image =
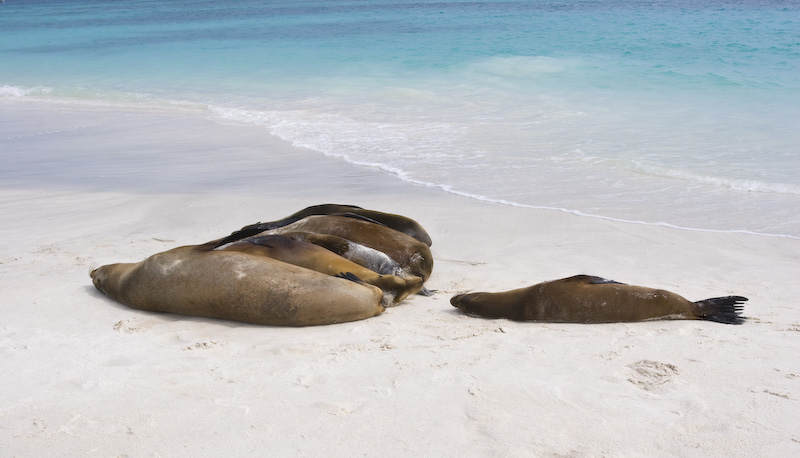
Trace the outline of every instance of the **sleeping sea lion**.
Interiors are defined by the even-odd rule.
[[[319,234],[308,232],[282,232],[282,235],[297,240],[305,241],[326,249],[340,256],[368,269],[380,274],[402,276],[404,275],[404,271],[400,265],[383,252],[365,246],[333,235],[325,234]]]
[[[252,237],[225,245],[216,250],[243,252],[259,256],[264,256],[333,276],[343,273],[351,273],[364,282],[379,287],[384,293],[383,305],[388,307],[396,304],[408,296],[421,290],[423,285],[423,279],[417,276],[405,277],[393,275],[384,275],[349,260],[327,249],[312,243],[294,239],[283,235],[268,235]]]
[[[433,267],[433,257],[429,247],[424,243],[419,241],[408,235],[385,226],[354,218],[337,215],[312,215],[288,225],[260,233],[256,236],[279,234],[291,234],[293,238],[299,234],[308,234],[329,235],[354,243],[345,252],[350,250],[357,251],[358,245],[382,252],[399,265],[400,271],[390,273],[401,276],[419,276],[425,281],[430,277]],[[308,235],[307,241],[315,243],[313,235]],[[338,251],[337,253],[358,263],[359,262]],[[221,248],[225,246],[218,241],[216,245]]]
[[[151,256],[141,262],[106,265],[93,270],[91,274],[95,287],[111,298],[134,308],[143,310],[218,318],[265,325],[300,326],[329,324],[364,319],[384,312],[381,288],[361,282],[350,273],[339,278],[277,260],[270,257],[242,252],[212,249],[207,245],[184,246]]]
[[[328,204],[322,204],[308,207],[280,220],[270,222],[258,223],[246,226],[219,241],[219,246],[267,231],[283,227],[312,215],[342,215],[360,219],[391,228],[397,231],[402,232],[430,246],[432,242],[431,238],[422,226],[412,219],[399,215],[364,209],[360,207],[350,205]]]
[[[481,292],[454,296],[451,300],[452,305],[469,314],[490,318],[506,318],[519,321],[587,323],[629,322],[661,319],[675,319],[706,320],[729,324],[741,324],[745,319],[741,315],[746,298],[739,296],[720,297],[694,302],[668,291],[624,284],[593,276],[579,275],[563,279],[546,282],[524,288],[498,293]]]

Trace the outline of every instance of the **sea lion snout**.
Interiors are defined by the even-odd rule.
[[[90,276],[92,279],[94,285],[99,289],[99,283],[100,285],[102,275],[101,274],[103,270],[103,267],[97,267],[99,268],[95,268],[90,271]]]
[[[104,293],[104,294],[108,294],[106,287],[109,266],[101,266],[90,271],[90,277],[92,278],[92,282],[96,289]]]
[[[117,283],[119,281],[115,278],[119,276],[119,267],[126,264],[110,264],[108,265],[104,265],[91,270],[90,276],[95,287],[102,292],[108,295]]]

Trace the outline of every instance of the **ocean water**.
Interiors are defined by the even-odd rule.
[[[0,5],[0,97],[91,106],[145,107],[201,113],[222,123],[239,123],[266,130],[297,145],[359,165],[379,168],[410,182],[500,204],[559,209],[589,216],[694,229],[800,237],[800,5],[794,0],[598,0],[464,1],[312,0],[307,1],[239,0],[204,2],[177,0],[112,1],[8,0]]]

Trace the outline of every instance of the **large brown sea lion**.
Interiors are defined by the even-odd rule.
[[[399,215],[364,209],[360,207],[350,205],[328,204],[322,204],[308,207],[285,218],[271,222],[258,223],[247,226],[218,241],[219,245],[225,244],[261,233],[265,231],[281,228],[312,215],[344,215],[363,219],[396,230],[412,237],[429,246],[433,243],[431,238],[422,226],[412,219]]]
[[[454,296],[451,300],[452,305],[469,314],[490,318],[505,318],[520,321],[587,323],[629,322],[661,319],[675,319],[706,320],[729,324],[741,324],[745,319],[741,315],[746,298],[738,296],[719,297],[693,302],[669,291],[628,285],[593,276],[579,275],[563,279],[541,283],[529,287],[498,293],[481,292]]]
[[[329,324],[369,318],[384,311],[382,289],[372,285],[328,275],[271,258],[239,251],[213,250],[207,245],[181,247],[153,255],[141,262],[106,265],[92,271],[91,276],[95,287],[113,299],[137,309],[225,319],[265,325],[300,326]],[[357,281],[351,273],[343,276]]]
[[[264,256],[333,276],[345,273],[351,273],[364,282],[379,287],[384,293],[383,305],[388,307],[396,304],[408,296],[421,290],[423,285],[422,278],[415,276],[403,277],[392,275],[382,275],[368,268],[347,259],[321,246],[281,235],[268,235],[252,237],[225,245],[217,250],[242,252],[260,256]]]

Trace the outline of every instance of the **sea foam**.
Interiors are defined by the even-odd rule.
[[[127,3],[126,9],[102,8],[103,1],[87,7],[79,2],[12,2],[4,5],[0,23],[0,98],[108,109],[158,110],[163,113],[191,113],[262,129],[299,146],[361,166],[377,168],[412,183],[498,204],[559,209],[577,214],[686,227],[800,235],[800,168],[796,120],[800,114],[800,42],[795,41],[797,5],[790,2],[701,2],[682,0],[654,4],[628,1],[590,2],[469,2],[451,1],[408,3],[381,0],[341,4],[314,0],[286,8],[255,0],[195,4],[187,11],[183,2]]]

